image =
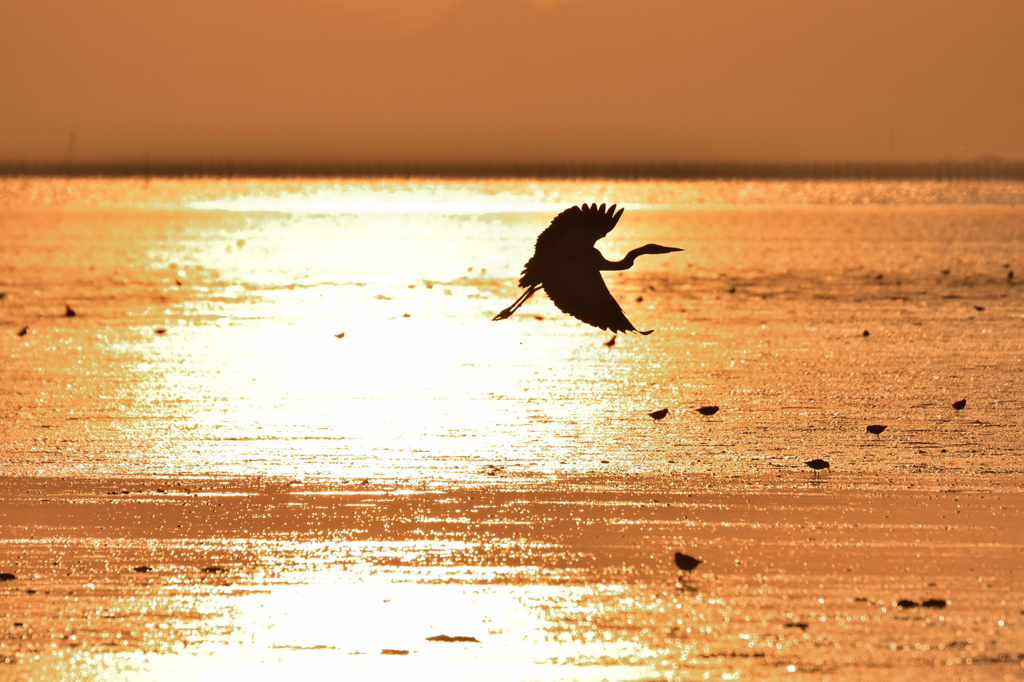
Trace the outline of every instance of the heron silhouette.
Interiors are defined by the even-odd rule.
[[[526,290],[513,304],[496,315],[492,321],[507,319],[542,287],[558,309],[587,324],[616,333],[630,331],[647,335],[654,330],[639,331],[632,325],[610,293],[601,275],[601,270],[619,271],[631,268],[638,256],[676,252],[684,249],[650,244],[629,251],[622,260],[615,262],[607,260],[595,247],[596,241],[607,235],[616,225],[624,210],[595,204],[574,206],[558,214],[537,238],[534,255],[525,265],[519,283]]]

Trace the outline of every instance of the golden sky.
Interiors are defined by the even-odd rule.
[[[437,162],[862,161],[1024,158],[1024,2],[1017,0],[554,0],[75,0],[0,0],[0,161],[307,162]]]

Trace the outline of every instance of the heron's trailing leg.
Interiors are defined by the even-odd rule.
[[[541,288],[539,285],[531,285],[512,305],[498,313],[492,320],[493,321],[503,320],[508,318],[532,296],[535,292]]]

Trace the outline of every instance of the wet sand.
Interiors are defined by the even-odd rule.
[[[867,677],[884,668],[888,677],[948,676],[988,679],[1019,672],[1022,577],[1019,522],[1005,511],[1021,508],[1022,493],[955,490],[858,492],[787,471],[785,486],[772,476],[720,489],[720,481],[701,476],[646,478],[641,486],[627,478],[595,477],[539,486],[524,495],[518,477],[498,474],[491,484],[449,492],[342,485],[331,487],[245,479],[4,480],[6,551],[18,580],[6,583],[8,674],[25,679],[60,676],[114,678],[129,671],[151,676],[238,674],[252,666],[275,665],[321,674],[337,667],[391,677],[424,665],[443,666],[444,676],[459,679],[682,679],[737,673],[757,679],[786,673],[791,664],[803,676]],[[681,548],[706,561],[693,575],[681,579],[668,559]],[[388,648],[426,659],[411,665],[380,658]],[[898,601],[949,600],[944,608],[899,608]],[[426,639],[443,634],[476,638],[472,643],[437,643]]]
[[[77,199],[54,209],[52,196],[86,196],[81,187],[5,188],[0,316],[3,358],[0,571],[18,576],[2,583],[2,679],[202,679],[272,673],[344,677],[528,680],[847,679],[1018,679],[1024,674],[1021,420],[1024,296],[1007,271],[1024,271],[1024,214],[1013,205],[1020,188],[922,187],[805,187],[801,195],[853,196],[834,206],[801,204],[776,186],[758,187],[755,205],[636,211],[601,248],[611,257],[646,241],[684,246],[687,260],[652,259],[607,280],[631,320],[655,335],[618,338],[578,325],[541,298],[503,324],[488,319],[515,296],[515,278],[547,216],[533,208],[520,214],[291,214],[182,207],[181,195],[210,196],[208,184],[184,187],[107,186],[112,205]],[[568,201],[605,192],[651,198],[649,185],[553,184],[540,200]],[[677,550],[706,562],[683,578],[671,561]],[[123,197],[155,194],[171,207],[137,206]],[[820,456],[832,467],[817,475],[802,463]],[[498,189],[538,201],[528,184]],[[701,189],[709,196],[740,195],[733,186]],[[898,606],[900,600],[944,602],[945,607]],[[709,419],[693,410],[709,403],[723,408]],[[889,426],[878,438],[864,431],[873,422]],[[661,406],[671,410],[661,422],[646,415]],[[428,641],[439,634],[478,641]]]

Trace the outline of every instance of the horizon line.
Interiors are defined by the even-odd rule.
[[[974,161],[802,162],[546,162],[527,163],[444,162],[290,163],[250,162],[0,162],[0,177],[200,177],[324,177],[437,178],[502,178],[658,180],[729,180],[756,179],[791,180],[814,179],[861,180],[1024,180],[1024,160],[979,159]]]

